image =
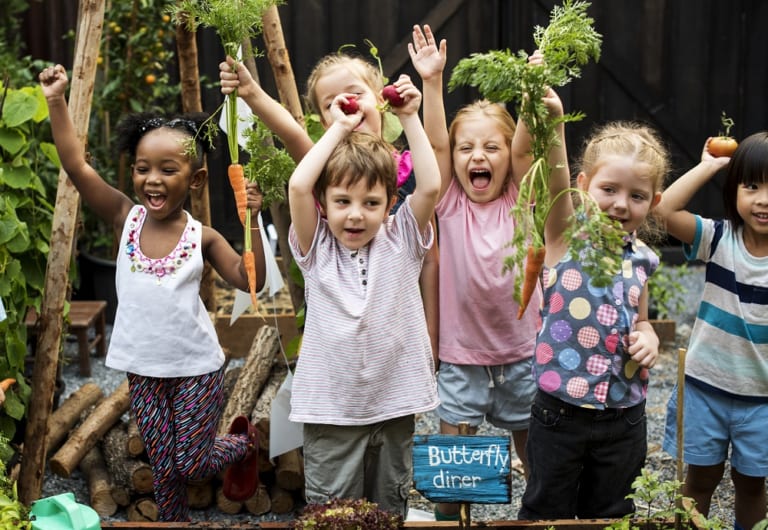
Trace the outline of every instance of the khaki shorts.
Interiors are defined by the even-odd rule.
[[[342,426],[319,424],[304,424],[304,453],[305,493],[307,502],[321,503],[334,498],[364,498],[378,504],[379,508],[406,516],[408,496],[412,482],[412,443],[415,423],[414,414],[374,424],[361,426]]]

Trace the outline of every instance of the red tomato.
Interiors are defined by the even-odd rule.
[[[707,143],[707,149],[710,154],[715,157],[731,157],[738,146],[737,142],[733,137],[719,136],[718,137],[714,137]]]

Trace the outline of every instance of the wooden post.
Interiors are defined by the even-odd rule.
[[[41,311],[32,383],[33,390],[29,404],[25,441],[25,451],[18,485],[19,497],[22,503],[29,505],[40,496],[45,466],[47,426],[51,414],[62,329],[62,317],[69,284],[69,272],[79,207],[79,194],[65,172],[61,171],[58,178],[58,187],[52,224],[51,239]],[[104,0],[80,0],[78,24],[69,103],[69,109],[79,140],[84,144],[87,137],[91,103],[94,87],[97,60],[104,18]]]
[[[471,526],[471,507],[470,503],[464,502],[460,504],[459,515],[459,529],[469,529]],[[470,435],[470,426],[468,422],[460,422],[458,425],[459,435]]]
[[[683,450],[684,452],[684,393],[686,348],[678,348],[678,354],[677,377],[677,385],[676,442],[676,464],[677,480],[682,484],[684,477],[683,471],[684,467]],[[675,529],[679,530],[682,525],[681,514],[676,512],[675,517]],[[683,508],[682,497],[676,501],[678,509]]]
[[[263,29],[262,34],[267,54],[278,91],[280,101],[301,125],[305,126],[302,106],[290,60],[286,46],[278,10],[275,5],[266,10],[262,17]],[[287,278],[288,288],[294,308],[294,312],[298,312],[304,305],[304,291],[293,281],[288,273],[290,265],[293,260],[288,243],[288,229],[290,225],[290,217],[288,205],[285,201],[283,203],[270,205],[270,211],[272,220],[278,233],[278,244],[282,258],[283,274]]]
[[[176,39],[181,89],[182,111],[187,112],[202,112],[202,101],[201,97],[196,33],[189,32],[184,24],[179,24],[176,28]],[[211,226],[210,195],[208,181],[204,185],[190,192],[192,216],[206,226]],[[200,296],[208,311],[216,312],[217,304],[215,292],[215,281],[212,266],[205,260],[200,289]]]

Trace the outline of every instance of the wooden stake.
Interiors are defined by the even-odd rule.
[[[459,529],[469,529],[471,526],[471,504],[465,502],[460,504],[459,515]],[[460,422],[458,425],[459,435],[466,435],[470,434],[470,425],[466,422]]]
[[[71,394],[57,410],[51,415],[48,425],[48,438],[46,446],[46,453],[56,449],[67,436],[72,428],[77,424],[83,412],[103,398],[103,393],[100,387],[93,383],[85,383],[78,390]]]
[[[685,361],[687,349],[679,347],[678,352],[677,379],[677,403],[676,426],[676,451],[677,479],[681,484],[684,479],[684,461],[683,457],[684,445],[684,397],[685,375]],[[679,530],[682,525],[680,513],[676,513],[675,518],[675,529]],[[682,497],[676,501],[678,509],[682,509]]]
[[[48,421],[51,414],[62,329],[62,317],[69,284],[69,277],[79,205],[79,194],[64,171],[60,171],[51,232],[51,238],[41,310],[39,319],[40,329],[38,336],[32,380],[32,392],[28,407],[28,415],[25,436],[25,451],[18,484],[19,500],[28,506],[41,496],[45,464]],[[72,80],[68,105],[79,141],[84,145],[86,140],[104,17],[104,0],[80,0]]]

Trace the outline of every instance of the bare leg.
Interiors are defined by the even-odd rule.
[[[689,465],[682,491],[683,495],[693,498],[696,503],[696,509],[705,516],[709,514],[711,499],[713,494],[723,475],[725,465],[724,462],[713,466],[703,466]]]
[[[524,472],[524,477],[527,481],[529,474],[529,472],[526,451],[526,447],[528,436],[528,429],[520,431],[513,431],[512,436],[515,450],[522,463]]]
[[[735,494],[735,504],[734,508],[735,516],[735,521],[741,528],[750,529],[759,521],[765,518],[766,514],[766,500],[765,477],[753,477],[744,475],[731,468],[731,475],[734,486]]]

